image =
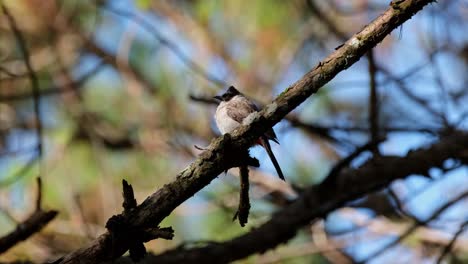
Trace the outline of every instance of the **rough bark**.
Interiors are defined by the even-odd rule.
[[[392,2],[388,10],[341,46],[298,81],[285,90],[282,94],[253,118],[251,123],[234,131],[231,136],[226,136],[215,139],[207,150],[201,154],[199,158],[178,174],[174,181],[167,184],[150,196],[128,216],[128,221],[139,228],[155,227],[178,206],[208,184],[221,173],[228,168],[240,165],[234,163],[235,159],[232,154],[248,147],[263,133],[281,120],[286,115],[339,73],[349,67],[357,61],[368,51],[375,46],[396,28],[401,25],[432,0],[407,0]],[[111,241],[110,234],[106,232],[87,247],[71,253],[56,263],[94,263],[115,258],[123,254],[128,248],[128,241]],[[293,235],[295,231],[290,231],[289,236]],[[279,217],[276,221],[286,220]],[[323,206],[328,204],[325,200]]]
[[[459,158],[468,147],[468,133],[460,133],[445,138],[426,149],[421,149],[410,152],[404,157],[378,157],[370,160],[359,168],[343,170],[339,175],[335,185],[327,184],[326,189],[322,184],[311,187],[304,191],[296,201],[275,214],[266,223],[244,235],[222,243],[213,243],[207,246],[188,249],[180,248],[150,258],[156,263],[224,263],[243,258],[255,253],[262,253],[283,243],[294,237],[298,229],[316,219],[325,216],[330,212],[363,195],[386,187],[392,181],[416,174],[427,175],[430,168],[437,167],[442,168],[445,160],[452,158]]]

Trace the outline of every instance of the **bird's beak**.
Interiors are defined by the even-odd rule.
[[[217,95],[217,96],[212,97],[217,100],[222,101],[222,97]]]

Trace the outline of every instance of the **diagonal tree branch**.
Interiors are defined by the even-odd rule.
[[[123,18],[128,19],[134,22],[154,36],[161,44],[165,46],[170,50],[189,68],[194,72],[198,74],[207,80],[218,86],[227,86],[228,84],[223,80],[219,78],[204,70],[203,67],[193,60],[182,51],[179,46],[172,42],[161,34],[157,28],[140,16],[129,11],[107,6],[102,6],[103,9]]]
[[[50,96],[60,94],[72,92],[76,92],[75,89],[63,89],[63,87],[74,87],[77,89],[81,89],[84,88],[85,83],[101,72],[105,65],[105,61],[102,60],[89,70],[77,79],[65,84],[59,85],[52,85],[46,88],[41,89],[39,96],[42,98],[46,96]],[[29,92],[19,92],[14,94],[4,95],[0,95],[0,102],[10,102],[20,100],[26,100],[32,98],[33,94]]]
[[[426,220],[417,222],[415,223],[396,239],[377,251],[366,257],[367,258],[358,262],[359,263],[366,263],[375,258],[381,255],[389,249],[397,245],[402,241],[413,233],[421,226],[427,225],[430,222],[438,217],[454,204],[467,197],[468,197],[468,190],[463,193],[459,195],[439,208],[434,212]]]
[[[385,38],[389,33],[409,19],[426,5],[434,1],[428,0],[407,0],[393,2],[387,11],[376,19],[321,62],[317,66],[298,81],[292,85],[270,104],[257,114],[253,115],[251,123],[236,130],[230,135],[226,135],[213,141],[209,149],[202,153],[199,158],[178,174],[175,180],[167,184],[150,196],[129,215],[129,222],[140,228],[156,226],[178,206],[208,184],[221,173],[228,168],[240,165],[235,163],[236,157],[231,154],[247,148],[263,133],[281,120],[287,114],[294,109],[340,72],[348,68],[357,61],[368,51]],[[111,241],[110,234],[106,232],[93,242],[90,246],[71,253],[56,263],[94,263],[98,261],[109,260],[121,255],[127,250],[129,245],[128,241]],[[289,235],[293,235],[294,231],[289,231]]]
[[[443,120],[443,116],[431,106],[427,100],[419,97],[413,93],[403,80],[405,78],[400,78],[396,76],[390,71],[381,65],[380,65],[374,61],[372,67],[384,74],[391,80],[397,84],[403,94],[415,103],[432,115]],[[321,21],[324,26],[329,30],[339,39],[344,41],[348,38],[348,34],[340,29],[332,19],[320,10],[319,6],[314,2],[317,0],[308,0],[308,4],[312,13]],[[402,1],[394,1],[391,3],[400,2]],[[369,63],[373,62],[369,58]],[[411,75],[414,71],[409,71]],[[419,66],[415,68],[420,68]]]
[[[17,225],[16,229],[2,237],[0,237],[0,254],[5,252],[20,242],[25,240],[39,231],[52,220],[55,218],[58,213],[57,211],[53,210],[44,211],[42,208],[42,182],[40,177],[37,178],[38,192],[35,207],[35,211],[26,219],[22,222]]]
[[[316,219],[340,207],[345,203],[360,197],[365,194],[386,187],[390,182],[414,174],[425,174],[432,167],[442,167],[445,160],[458,157],[468,146],[468,133],[464,133],[442,139],[428,148],[410,152],[404,157],[382,157],[372,159],[359,168],[351,170],[343,170],[339,175],[336,185],[324,188],[323,184],[307,188],[295,202],[273,215],[269,221],[246,234],[222,243],[213,243],[208,246],[188,249],[177,248],[150,259],[157,263],[184,263],[215,263],[211,261],[216,259],[216,263],[224,263],[243,258],[254,253],[261,253],[291,239],[296,233],[298,229]]]

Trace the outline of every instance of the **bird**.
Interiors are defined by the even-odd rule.
[[[258,112],[257,106],[240,92],[233,86],[230,86],[225,93],[212,97],[219,103],[214,116],[216,124],[222,134],[230,133],[237,128],[242,125],[245,118],[254,112]],[[277,160],[273,154],[269,140],[279,144],[279,142],[275,133],[271,127],[258,139],[254,145],[260,145],[265,149],[273,164],[281,180],[285,181],[285,178]]]

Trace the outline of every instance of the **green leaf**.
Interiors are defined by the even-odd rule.
[[[146,10],[150,8],[151,0],[136,0],[135,3],[138,8],[144,10]]]

